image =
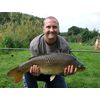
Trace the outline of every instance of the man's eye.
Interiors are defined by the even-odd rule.
[[[56,26],[47,26],[46,28],[50,29],[51,28],[56,29],[58,27]]]
[[[58,26],[53,26],[54,29],[58,28],[56,27]]]
[[[47,26],[47,28],[50,28],[50,26]]]

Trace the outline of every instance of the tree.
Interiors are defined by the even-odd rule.
[[[0,25],[6,24],[5,23],[5,22],[9,22],[10,20],[10,14],[7,12],[0,12]]]
[[[67,34],[70,35],[76,35],[80,33],[80,28],[76,26],[71,26],[73,27],[69,28]]]

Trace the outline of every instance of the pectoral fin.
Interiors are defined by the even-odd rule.
[[[55,75],[51,75],[53,76],[50,76],[50,81],[53,81],[56,76]]]

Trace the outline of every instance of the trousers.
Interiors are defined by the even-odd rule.
[[[67,85],[65,81],[63,76],[59,75],[55,75],[57,76],[53,79],[55,80],[50,81],[50,76],[52,75],[48,75],[40,74],[39,76],[35,76],[31,74],[28,72],[26,74],[25,72],[24,79],[24,86],[27,88],[38,88],[37,80],[38,81],[44,81],[45,82],[45,86],[43,87],[48,88],[67,88]]]

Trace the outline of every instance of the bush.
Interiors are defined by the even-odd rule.
[[[3,38],[2,45],[4,47],[9,48],[13,48],[14,46],[14,45],[13,41],[11,37],[6,36]]]
[[[72,35],[70,36],[68,36],[67,41],[70,42],[76,42],[76,37]]]
[[[19,48],[23,47],[22,42],[13,38],[9,36],[5,36],[3,39],[2,43],[2,47],[9,48]]]

